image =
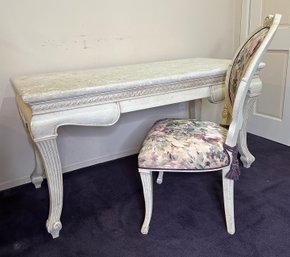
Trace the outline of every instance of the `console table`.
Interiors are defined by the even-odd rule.
[[[55,238],[59,236],[62,225],[60,220],[63,202],[63,190],[62,169],[56,142],[58,127],[66,125],[97,126],[110,126],[117,122],[121,114],[134,111],[176,103],[189,101],[208,97],[210,101],[215,102],[223,99],[223,92],[225,76],[230,60],[201,58],[176,60],[97,69],[43,74],[28,76],[22,76],[10,79],[16,94],[16,100],[21,117],[32,140],[36,159],[36,166],[31,178],[36,187],[40,187],[43,177],[42,163],[44,168],[49,190],[50,206],[48,218],[46,224],[48,232]],[[249,167],[254,160],[247,147],[246,138],[246,126],[248,114],[261,91],[262,84],[257,73],[250,87],[247,98],[247,103],[244,111],[245,115],[245,121],[239,137],[239,149],[244,166]]]

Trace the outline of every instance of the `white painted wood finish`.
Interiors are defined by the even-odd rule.
[[[62,226],[60,219],[62,209],[63,201],[63,184],[61,167],[61,163],[59,157],[57,145],[56,141],[56,137],[52,137],[45,140],[39,140],[36,144],[42,156],[46,173],[47,182],[49,191],[50,199],[50,204],[49,215],[46,223],[47,231],[51,234],[53,238],[59,237],[59,231],[61,230]]]
[[[234,182],[232,179],[228,179],[226,176],[229,171],[230,167],[229,166],[227,167],[222,169],[222,180],[223,196],[224,206],[225,216],[227,231],[232,236],[235,232],[235,226],[234,207]]]
[[[250,86],[255,73],[278,27],[282,15],[277,14],[274,16],[268,16],[265,20],[263,27],[270,27],[269,31],[259,47],[255,51],[248,63],[244,63],[246,69],[239,84],[235,97],[232,114],[232,120],[230,124],[225,142],[225,145],[233,148],[239,143],[238,147],[242,154],[246,154],[250,155],[246,157],[242,156],[242,160],[245,166],[249,167],[248,162],[254,161],[254,157],[247,150],[243,150],[243,148],[246,144],[245,138],[242,137],[240,132],[245,133],[246,129],[243,121],[247,121],[247,114],[256,98],[258,94],[261,85],[259,82],[257,88],[251,91]],[[224,207],[227,231],[232,236],[235,232],[234,205],[234,181],[226,177],[231,167],[234,157],[232,152],[226,148],[225,149],[230,157],[230,161],[228,166],[214,169],[179,170],[173,169],[162,169],[162,167],[154,169],[138,168],[141,178],[143,187],[145,206],[145,217],[140,233],[147,234],[149,229],[150,221],[152,215],[153,195],[152,183],[147,182],[152,180],[152,172],[159,172],[157,183],[161,184],[163,180],[163,173],[166,172],[209,172],[222,170],[223,193],[224,201]],[[235,59],[238,58],[243,59],[239,55],[240,51],[246,46],[247,41],[239,48],[233,60],[228,69],[227,76],[225,81],[226,85],[229,85],[230,77],[232,74],[232,69],[235,69]],[[233,74],[238,74],[238,72],[233,72]],[[157,140],[154,144],[158,144]],[[251,38],[252,34],[248,37]]]
[[[16,93],[16,99],[20,114],[32,140],[36,145],[43,160],[49,189],[50,203],[49,216],[47,222],[47,228],[54,238],[59,236],[61,225],[60,218],[62,207],[63,190],[62,179],[62,171],[56,141],[58,127],[66,125],[95,126],[110,126],[116,123],[122,113],[151,108],[208,97],[213,99],[223,98],[223,94],[216,87],[224,88],[225,73],[231,60],[200,58],[187,59],[125,66],[84,71],[78,71],[17,77],[11,80]],[[32,180],[38,188],[43,178],[40,171],[41,165],[36,151],[36,168],[32,176]],[[245,143],[241,146],[243,153],[249,154]],[[256,76],[253,88],[260,84],[260,80]],[[148,174],[145,179],[148,181]],[[213,86],[216,90],[211,90]],[[245,160],[249,159],[246,155]]]
[[[145,200],[145,216],[143,224],[141,229],[141,233],[143,234],[147,234],[149,230],[149,225],[151,220],[153,208],[153,184],[152,171],[139,169],[142,185],[144,198]]]
[[[261,73],[261,78],[263,82],[263,87],[261,96],[260,96],[254,109],[254,113],[249,122],[248,131],[252,133],[280,143],[290,146],[289,127],[290,129],[290,42],[290,1],[286,0],[277,1],[267,0],[249,0],[244,3],[250,7],[243,12],[244,21],[243,27],[249,27],[249,31],[251,31],[257,26],[262,23],[262,17],[267,13],[273,13],[277,12],[282,14],[281,23],[277,31],[276,35],[267,52],[264,59],[266,67]]]

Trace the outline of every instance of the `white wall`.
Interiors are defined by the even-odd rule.
[[[0,146],[0,190],[27,182],[34,165],[32,150],[28,141],[17,113],[13,92],[9,82],[9,77],[24,74],[90,68],[200,56],[204,57],[231,58],[235,47],[236,19],[235,10],[239,11],[237,2],[230,0],[221,0],[217,1],[209,0],[148,0],[144,1],[132,0],[115,1],[111,0],[22,0],[0,0]],[[155,119],[166,116],[185,116],[184,105],[174,105],[168,107],[149,110],[123,115],[117,125],[107,128],[64,127],[60,129],[58,142],[63,166],[65,171],[130,154],[137,152],[141,140],[145,132]]]

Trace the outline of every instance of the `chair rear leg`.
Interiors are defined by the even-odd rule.
[[[141,229],[141,233],[144,234],[148,234],[150,222],[151,221],[153,204],[153,186],[152,171],[149,170],[139,169],[139,173],[141,178],[143,189],[144,198],[145,202],[145,216],[143,224]]]
[[[223,190],[224,205],[226,224],[227,228],[227,232],[232,235],[235,233],[235,228],[234,209],[234,181],[231,179],[226,178],[226,174],[228,173],[229,169],[229,167],[225,168],[224,168],[222,172]]]
[[[162,184],[163,180],[163,176],[164,172],[163,171],[159,171],[158,173],[157,182],[158,184]]]

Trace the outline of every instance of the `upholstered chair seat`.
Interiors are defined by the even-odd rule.
[[[224,145],[227,133],[226,129],[212,122],[206,121],[197,121],[193,119],[166,119],[156,122],[145,138],[143,145],[139,154],[139,168],[165,170],[169,169],[172,170],[201,170],[222,168],[229,165],[230,159],[228,154],[223,145]]]

